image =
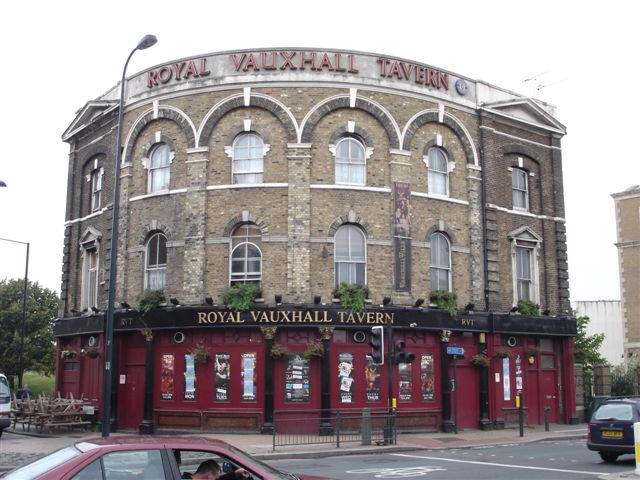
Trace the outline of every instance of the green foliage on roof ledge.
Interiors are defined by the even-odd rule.
[[[340,299],[340,303],[343,308],[352,310],[356,312],[361,312],[365,310],[365,301],[370,294],[367,286],[356,284],[349,284],[342,282],[333,293],[335,297]]]
[[[229,309],[237,311],[247,311],[254,305],[256,298],[259,298],[260,290],[256,284],[250,283],[240,283],[229,287],[225,291],[222,298],[224,303]]]
[[[162,304],[166,302],[166,299],[163,290],[157,289],[146,289],[136,298],[137,304],[137,309],[142,315],[158,307]]]
[[[457,297],[455,293],[449,291],[443,290],[436,290],[430,293],[430,302],[436,305],[437,308],[448,312],[450,316],[455,317],[457,310]]]

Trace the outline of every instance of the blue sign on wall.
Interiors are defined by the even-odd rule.
[[[463,356],[464,354],[464,348],[460,347],[447,347],[447,354],[452,355],[456,355]]]

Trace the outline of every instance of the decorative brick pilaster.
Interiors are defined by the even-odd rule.
[[[310,162],[311,158],[310,145],[297,145],[288,145],[287,152],[288,167],[287,246],[287,287],[286,302],[308,302],[310,298],[310,219],[311,204],[310,181]]]
[[[472,164],[467,164],[467,187],[469,202],[468,214],[469,222],[471,273],[470,295],[471,301],[475,305],[477,310],[485,310],[485,298],[484,294],[485,284],[485,277],[483,257],[484,255],[483,249],[484,239],[482,221],[482,180],[480,167],[476,167]]]
[[[123,300],[125,296],[127,275],[126,274],[127,254],[129,230],[129,219],[130,215],[129,206],[129,201],[133,167],[131,163],[125,163],[121,165],[120,176],[120,199],[118,224],[117,259],[117,263],[115,293],[115,301]],[[104,291],[107,292],[109,287],[108,282],[110,265],[106,264],[110,257],[110,249],[112,232],[109,229],[105,244],[105,261],[106,267],[104,273]],[[113,204],[109,212],[110,221],[108,225],[111,225],[111,219],[113,215]]]

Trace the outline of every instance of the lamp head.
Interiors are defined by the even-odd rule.
[[[213,298],[211,296],[207,296],[206,298],[205,296],[205,301],[208,305],[212,306],[213,304]]]
[[[156,44],[157,40],[156,36],[148,34],[143,37],[138,44],[136,48],[136,49],[141,50],[146,49]]]
[[[387,306],[390,302],[391,304],[391,297],[387,296],[384,296],[382,302],[383,306]]]

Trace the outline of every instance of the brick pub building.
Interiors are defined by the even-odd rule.
[[[392,325],[394,339],[404,340],[416,361],[391,367],[399,424],[451,430],[457,418],[459,428],[498,428],[516,420],[514,396],[523,393],[528,424],[543,423],[543,409],[549,406],[552,423],[575,421],[573,365],[574,320],[570,319],[560,139],[566,130],[554,117],[554,107],[480,81],[407,60],[360,52],[271,49],[220,53],[184,59],[151,68],[128,79],[124,117],[116,299],[113,407],[116,425],[128,429],[177,428],[269,431],[275,416],[303,411],[385,409],[388,401],[387,365],[373,366],[367,357],[372,325]],[[62,394],[85,395],[101,410],[104,361],[104,311],[107,301],[118,86],[83,107],[62,137],[70,146],[61,310],[55,329],[58,353],[56,387]],[[237,282],[259,283],[262,298],[247,312],[234,312],[221,303],[224,289]],[[370,301],[363,313],[351,312],[332,299],[334,287],[341,282],[367,284]],[[135,298],[146,288],[161,288],[173,301],[142,316],[135,309]],[[453,316],[428,304],[432,290],[449,290],[457,294],[458,312]],[[509,312],[522,299],[539,304],[544,317]],[[471,359],[484,352],[489,366],[477,366]],[[455,359],[446,348],[463,347],[465,354]],[[319,346],[320,356],[304,357],[311,345]],[[195,362],[195,351],[208,353],[206,362]]]

